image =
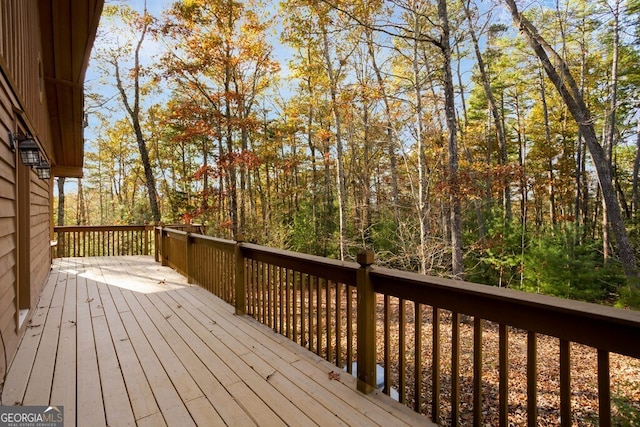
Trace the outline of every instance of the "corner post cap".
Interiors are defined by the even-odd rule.
[[[367,250],[362,250],[357,253],[357,257],[356,259],[358,263],[362,266],[369,266],[373,264],[375,259],[375,255],[373,251]]]
[[[235,241],[239,243],[244,242],[244,234],[242,233],[237,233],[235,236]]]

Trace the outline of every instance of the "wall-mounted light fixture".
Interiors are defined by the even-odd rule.
[[[22,163],[26,166],[36,166],[40,164],[41,157],[39,148],[33,137],[29,135],[22,135],[9,133],[10,146],[12,150],[18,149]]]
[[[41,158],[40,163],[35,167],[36,171],[37,174],[40,179],[50,179],[51,177],[51,168],[48,162],[43,158]]]

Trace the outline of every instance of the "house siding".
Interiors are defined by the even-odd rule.
[[[41,65],[42,52],[40,40],[38,5],[37,0],[1,0],[0,5],[0,330],[4,344],[0,349],[0,375],[4,375],[8,361],[10,365],[20,339],[26,328],[27,321],[19,329],[18,320],[19,303],[18,296],[21,288],[29,290],[29,313],[32,314],[50,270],[51,184],[38,178],[33,170],[22,176],[29,176],[29,194],[21,197],[28,197],[28,236],[22,236],[19,231],[18,218],[20,211],[17,192],[19,175],[16,162],[16,154],[10,149],[9,133],[19,130],[30,133],[36,137],[47,157],[51,152],[51,133],[46,102],[42,93],[44,84],[42,80]],[[19,283],[21,275],[19,270],[29,265],[28,284]],[[19,247],[27,248],[27,260],[20,260]]]

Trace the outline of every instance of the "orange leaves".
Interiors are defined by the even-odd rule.
[[[326,129],[318,129],[316,133],[316,137],[321,141],[324,143],[328,143],[330,141],[334,138],[334,134],[330,131]]]
[[[232,168],[238,167],[244,170],[254,170],[262,164],[261,160],[254,152],[247,150],[243,150],[240,152],[234,152],[225,154],[218,159],[218,164],[219,168],[225,171],[229,171]]]
[[[212,176],[214,175],[214,171],[212,167],[209,165],[202,165],[194,174],[194,179],[198,180],[202,179],[205,175]]]

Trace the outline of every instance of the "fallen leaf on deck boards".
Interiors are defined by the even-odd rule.
[[[129,340],[129,338],[121,338],[120,341],[125,341]]]
[[[40,335],[40,333],[36,333],[31,335],[32,337],[36,337],[36,336]]]
[[[76,321],[72,320],[69,320],[68,322],[74,325],[76,324]]]
[[[340,378],[340,373],[332,371],[331,370],[328,374],[329,379],[332,380],[339,380]]]
[[[179,304],[178,303],[177,308],[182,308],[182,306],[183,305]]]
[[[41,324],[32,324],[28,325],[28,328],[35,328],[41,326]]]
[[[172,315],[170,314],[168,315],[167,316],[166,314],[165,319],[169,319]]]
[[[163,279],[159,281],[158,284],[165,284],[165,279]]]
[[[275,371],[271,373],[272,374],[267,375],[266,379],[267,381],[277,372]]]
[[[94,299],[95,298],[90,298],[86,300],[87,303],[91,303]]]

